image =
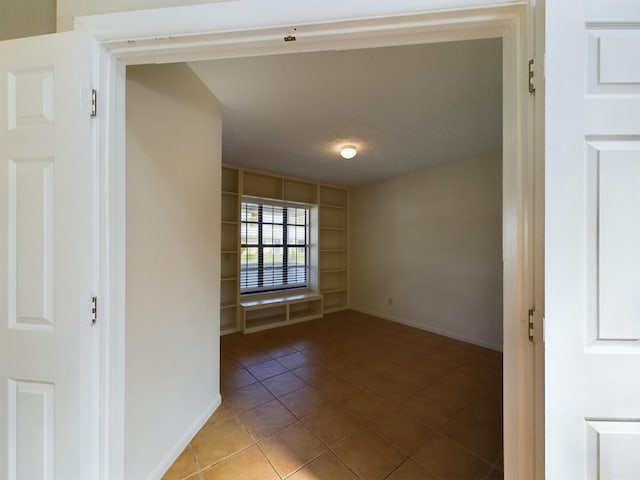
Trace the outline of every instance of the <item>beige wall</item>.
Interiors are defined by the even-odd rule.
[[[191,438],[203,417],[208,415],[219,395],[219,261],[221,138],[221,105],[185,64],[129,67],[127,77],[127,108],[126,333],[125,372],[125,467],[127,479],[145,479],[155,469],[174,458]]]
[[[0,41],[10,39],[53,33],[56,31],[56,0],[0,0]]]
[[[501,158],[496,156],[440,164],[415,173],[356,188],[351,191],[350,236],[351,303],[353,308],[411,324],[425,329],[493,348],[502,349],[501,172]]]

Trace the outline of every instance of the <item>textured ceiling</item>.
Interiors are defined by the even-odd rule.
[[[501,39],[484,40],[343,51],[333,51],[196,62],[188,64],[223,104],[223,162],[341,185],[357,185],[418,170],[435,163],[500,152],[502,143],[501,104]],[[351,143],[360,147],[355,159],[345,160],[337,154],[340,144]]]

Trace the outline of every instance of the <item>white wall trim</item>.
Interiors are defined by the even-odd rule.
[[[100,95],[97,120],[100,124],[98,139],[99,163],[98,167],[100,200],[99,211],[100,234],[99,245],[99,309],[101,317],[100,375],[101,391],[100,440],[99,479],[124,478],[124,456],[125,424],[124,413],[125,337],[126,219],[126,151],[125,138],[116,134],[121,126],[112,123],[113,119],[122,119],[123,124],[125,116],[126,66],[114,60],[109,53],[103,49],[101,53],[100,81],[97,87]]]
[[[444,329],[435,328],[421,323],[390,315],[363,308],[351,306],[351,309],[355,311],[405,325],[436,334],[482,347],[501,352],[504,350],[502,345],[488,343],[477,339],[456,334]]]
[[[389,24],[389,20],[394,17],[409,16],[426,12],[444,14],[453,26],[471,10],[486,10],[485,22],[495,17],[497,6],[504,12],[508,10],[503,7],[527,4],[525,0],[430,0],[427,4],[410,0],[363,2],[359,0],[325,0],[321,9],[295,0],[264,1],[260,0],[242,0],[143,10],[84,16],[75,18],[75,29],[88,31],[103,44],[119,45],[125,42],[139,42],[148,40],[175,41],[181,36],[187,36],[194,40],[200,36],[213,33],[224,33],[226,37],[246,38],[258,34],[263,35],[267,32],[277,31],[279,41],[295,27],[319,26],[319,31],[325,30],[326,24],[343,23],[347,20],[379,19],[382,27]],[[128,50],[135,51],[139,45],[130,44]]]
[[[102,40],[103,56],[101,68],[105,71],[124,72],[124,65],[261,55],[279,53],[400,45],[496,37],[503,38],[503,214],[504,368],[505,478],[523,480],[533,478],[532,453],[533,400],[528,394],[533,377],[533,351],[526,334],[526,315],[532,300],[532,286],[528,280],[530,243],[526,237],[533,225],[528,215],[530,157],[527,153],[532,139],[532,126],[528,120],[529,94],[526,88],[528,8],[524,2],[490,5],[486,2],[466,0],[436,2],[440,6],[447,5],[447,10],[416,12],[414,2],[346,2],[350,8],[341,8],[339,0],[330,0],[337,7],[331,19],[322,18],[313,5],[287,0],[285,5],[297,5],[291,12],[279,0],[251,0],[209,5],[221,15],[203,18],[193,6],[80,18],[75,26]],[[118,459],[124,438],[124,413],[117,403],[123,397],[123,383],[117,378],[124,364],[124,216],[124,144],[126,136],[124,117],[124,83],[118,75],[107,76],[103,93],[109,100],[98,121],[107,147],[101,151],[101,175],[107,171],[111,176],[100,180],[106,185],[102,200],[110,205],[104,222],[103,237],[108,246],[101,278],[107,282],[109,309],[109,342],[105,356],[113,369],[107,374],[110,404],[107,413],[111,430],[105,433],[110,448],[107,462],[114,469],[102,478],[122,478],[123,459]],[[283,49],[282,37],[292,25],[297,25],[299,38],[294,48]],[[225,21],[224,10],[235,6],[257,7]],[[187,27],[195,24],[200,34]],[[131,33],[139,31],[140,35],[131,39]]]
[[[254,2],[244,1],[221,3],[76,18],[76,29],[86,31],[100,40],[102,44],[118,61],[126,64],[163,63],[192,61],[262,55],[389,46],[502,37],[506,26],[525,11],[523,2],[478,7],[477,2],[447,2],[451,8],[444,10],[419,8],[403,11],[398,9],[396,14],[381,16],[378,1],[356,8],[340,8],[326,22],[319,22],[308,6],[288,9],[281,3],[260,2],[261,8],[243,9],[231,17],[227,7],[242,8]],[[282,38],[292,33],[296,34],[296,42],[284,42]],[[275,23],[268,23],[275,11],[282,18]],[[258,12],[271,12],[263,19]],[[139,30],[143,24],[148,27],[144,30]],[[147,30],[156,27],[155,33]],[[326,5],[322,11],[330,11]],[[457,3],[459,8],[451,7]]]
[[[147,477],[148,480],[156,480],[161,478],[168,470],[198,432],[203,427],[214,412],[221,405],[222,399],[219,393],[214,400],[207,406],[203,412],[187,431],[180,437],[176,443],[167,453],[162,460],[152,472]]]

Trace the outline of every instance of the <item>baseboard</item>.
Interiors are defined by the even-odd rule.
[[[357,311],[365,314],[374,316],[397,323],[402,324],[433,333],[476,345],[496,351],[503,352],[503,346],[482,341],[474,338],[462,336],[452,332],[404,319],[367,309],[353,306],[352,305],[351,310]]]
[[[198,418],[169,451],[164,457],[157,467],[148,475],[147,480],[159,480],[173,464],[193,438],[204,425],[214,412],[221,404],[222,400],[219,393],[213,401]]]

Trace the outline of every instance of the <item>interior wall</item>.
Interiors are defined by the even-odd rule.
[[[125,470],[127,479],[159,478],[162,474],[161,467],[167,468],[220,402],[219,389],[219,306],[221,194],[221,104],[185,64],[130,66],[127,71],[127,88],[126,277],[125,403]]]
[[[0,41],[5,40],[52,33],[56,33],[56,0],[0,0]]]
[[[229,0],[58,0],[57,15],[57,27],[58,31],[64,31],[73,30],[74,23],[74,18],[78,16],[93,15],[119,12],[182,6],[209,3],[217,3]],[[21,0],[11,0],[14,1],[23,1]]]
[[[350,287],[352,308],[494,349],[502,350],[502,204],[501,155],[438,164],[418,172],[354,188],[351,192],[350,217]]]

